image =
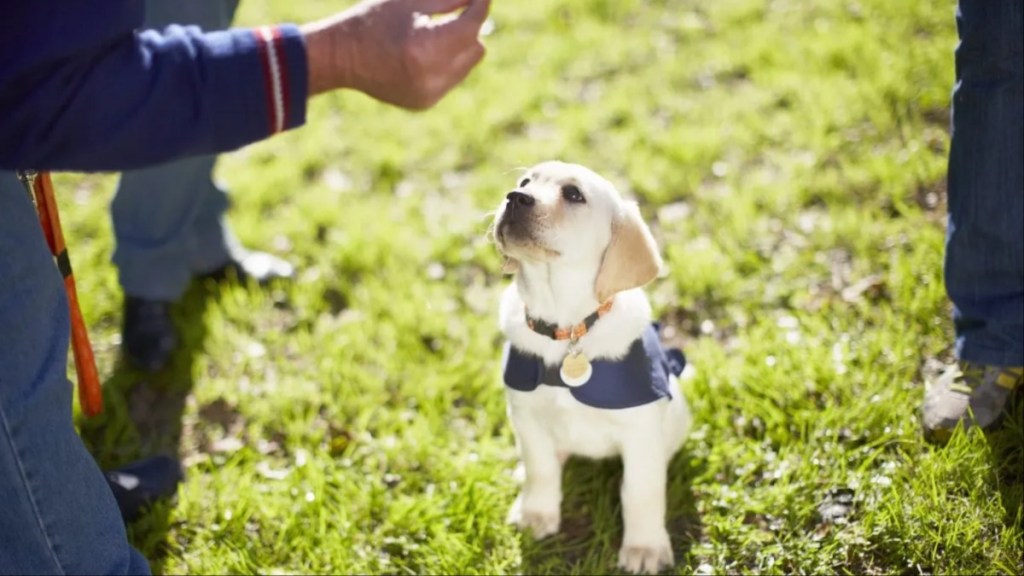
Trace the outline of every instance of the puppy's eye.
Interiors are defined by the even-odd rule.
[[[585,203],[586,201],[581,191],[576,185],[570,184],[562,185],[561,191],[563,198],[567,201],[573,203]]]
[[[529,178],[525,178],[519,183],[519,187],[521,188],[524,187],[530,183],[530,179]]]

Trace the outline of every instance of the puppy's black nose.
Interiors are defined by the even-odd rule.
[[[534,197],[525,193],[517,191],[513,191],[507,194],[507,199],[510,205],[515,206],[529,207],[534,205],[535,201]]]

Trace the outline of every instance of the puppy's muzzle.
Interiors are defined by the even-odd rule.
[[[520,238],[529,237],[529,222],[533,214],[533,208],[536,204],[536,200],[532,195],[519,191],[512,191],[507,194],[505,206],[498,225],[497,232],[501,239],[508,235]]]

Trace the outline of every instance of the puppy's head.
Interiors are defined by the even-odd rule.
[[[600,303],[621,291],[641,286],[654,279],[661,269],[661,261],[656,244],[635,203],[624,201],[612,184],[586,167],[554,161],[539,164],[527,170],[499,206],[494,221],[494,236],[498,248],[507,259],[506,271],[515,271],[521,263],[547,263],[560,266],[571,266],[584,271],[594,271],[594,296]]]

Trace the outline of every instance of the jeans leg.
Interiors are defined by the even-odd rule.
[[[117,246],[113,258],[125,294],[153,300],[175,301],[185,292],[194,272],[207,272],[225,263],[231,257],[234,241],[223,220],[229,203],[227,197],[211,180],[216,155],[185,159],[123,174],[112,207],[112,217]],[[147,0],[145,28],[161,28],[172,23],[197,25],[208,30],[228,28],[238,4],[237,0]]]
[[[961,0],[956,14],[960,42],[956,50],[956,83],[953,93],[952,138],[948,176],[949,217],[946,248],[945,277],[947,292],[953,304],[957,357],[967,361],[1004,366],[1024,366],[1024,185],[1022,159],[1024,155],[1024,93],[1022,89],[1022,0]]]
[[[44,240],[30,198],[10,172],[0,172],[0,387],[0,574],[146,574],[150,571],[144,558],[129,545],[121,516],[107,482],[76,433],[72,420],[72,386],[66,376],[70,326],[66,293]]]
[[[209,178],[216,156],[202,156],[122,174],[117,192],[111,207],[113,226],[116,242],[113,261],[118,268],[120,283],[126,295],[161,301],[177,301],[185,291],[192,277],[190,261],[194,225],[209,202]]]
[[[217,185],[207,173],[204,183],[205,191],[202,196],[202,201],[191,227],[187,240],[187,264],[191,274],[203,274],[214,270],[222,266],[230,260],[241,256],[241,247],[226,221],[226,212],[230,205],[230,200],[226,192]]]

